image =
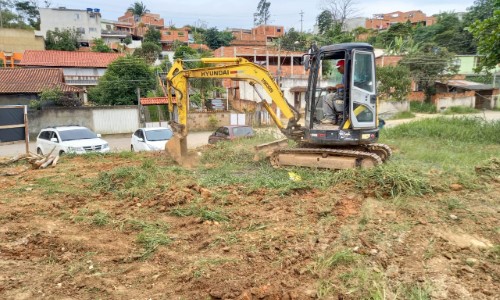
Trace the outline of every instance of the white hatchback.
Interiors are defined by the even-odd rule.
[[[171,129],[166,127],[151,127],[147,128],[140,128],[133,133],[131,139],[131,151],[155,151],[164,150],[166,144],[172,137],[173,133]]]
[[[100,138],[100,134],[96,134],[86,127],[80,126],[59,126],[57,127],[51,127],[43,129],[41,131],[37,137],[36,146],[38,155],[39,154],[45,155],[51,152],[57,155],[58,154],[68,153],[83,154],[91,152],[100,152],[102,153],[110,151],[109,144],[104,140]]]

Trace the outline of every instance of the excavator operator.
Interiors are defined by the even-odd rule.
[[[344,82],[344,65],[345,61],[343,59],[336,62],[336,68],[342,76],[342,82],[333,87],[328,87],[328,93],[325,98],[323,102],[323,107],[324,117],[321,121],[321,124],[337,124],[337,113],[334,107],[334,100],[343,100]]]

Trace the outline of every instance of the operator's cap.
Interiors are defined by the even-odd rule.
[[[344,60],[343,59],[338,61],[337,61],[336,66],[337,70],[340,66],[344,67]]]

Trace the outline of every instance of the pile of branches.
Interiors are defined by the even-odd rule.
[[[20,171],[12,172],[0,172],[0,176],[13,176],[18,175],[30,169],[42,169],[46,168],[50,166],[56,166],[59,159],[59,155],[54,156],[51,151],[48,155],[43,155],[35,154],[30,152],[27,154],[22,154],[14,157],[6,161],[0,161],[0,166],[3,167],[9,166],[19,161],[25,160],[30,164],[27,166]]]

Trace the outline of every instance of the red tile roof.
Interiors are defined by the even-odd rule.
[[[140,101],[142,105],[153,105],[164,104],[168,104],[168,98],[166,97],[151,97],[149,98],[141,98]],[[175,104],[176,103],[176,99],[174,96],[171,101]]]
[[[0,94],[15,94],[20,93],[33,94],[37,94],[48,88],[59,88],[65,92],[82,92],[84,91],[76,87],[66,85],[64,82],[62,69],[34,68],[25,69],[23,68],[0,68]]]
[[[106,68],[111,62],[124,55],[120,53],[109,53],[89,52],[67,51],[43,50],[26,50],[22,59],[19,65],[24,66],[35,66],[58,67],[71,67],[94,68]]]

